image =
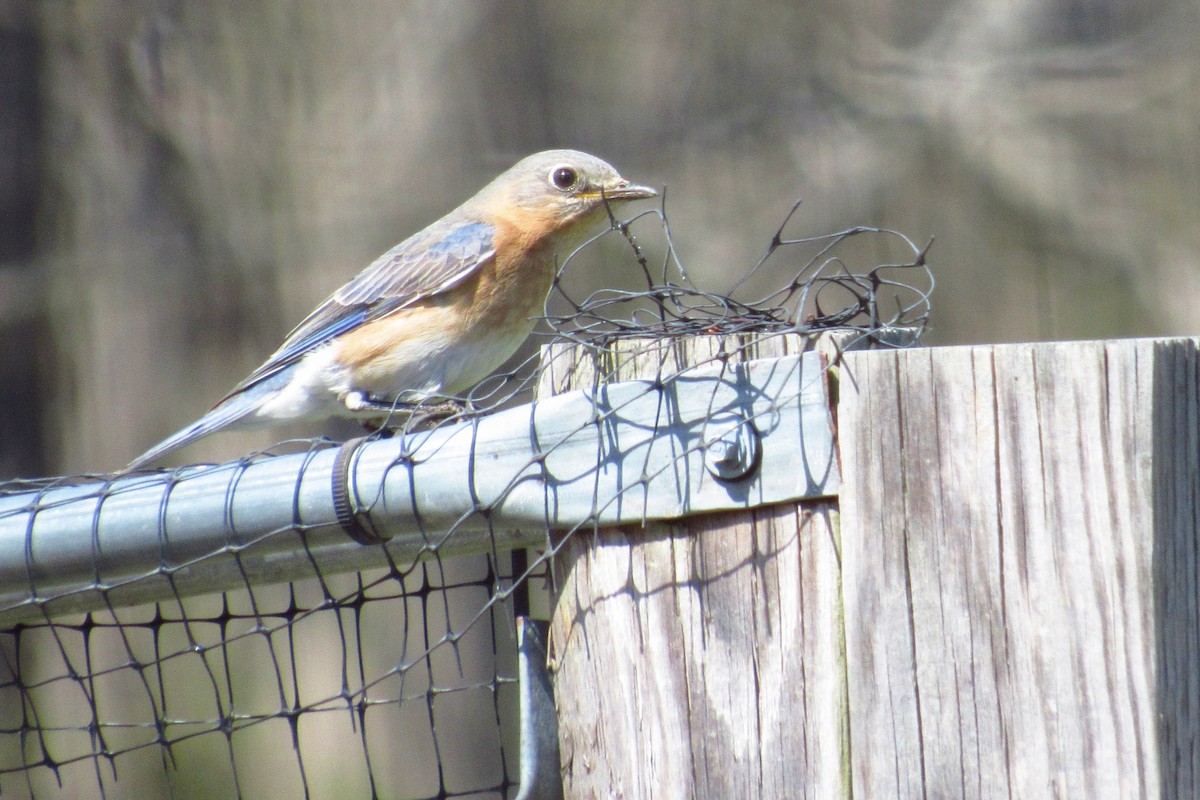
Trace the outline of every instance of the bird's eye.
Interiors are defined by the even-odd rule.
[[[568,166],[558,166],[550,173],[550,181],[552,185],[561,190],[567,190],[575,186],[578,181],[579,176],[576,170]]]

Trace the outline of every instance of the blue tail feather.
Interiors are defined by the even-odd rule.
[[[290,369],[272,376],[268,379],[248,387],[227,398],[202,417],[159,443],[132,461],[125,468],[125,472],[143,467],[169,452],[232,425],[257,410],[267,400],[275,395],[290,378]]]

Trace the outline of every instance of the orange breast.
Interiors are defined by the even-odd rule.
[[[497,255],[480,266],[474,274],[454,288],[344,334],[339,341],[337,359],[345,368],[356,386],[376,393],[437,387],[436,391],[458,393],[499,367],[526,338],[534,325],[533,317],[540,316],[556,270],[553,236],[532,236],[532,227],[498,219],[495,241]]]

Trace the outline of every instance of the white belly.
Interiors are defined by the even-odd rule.
[[[369,374],[362,370],[353,373],[337,360],[338,345],[331,344],[308,353],[292,369],[290,379],[275,396],[264,401],[246,424],[269,424],[273,422],[326,418],[332,416],[357,416],[346,406],[345,398],[352,393],[363,393],[382,400],[415,402],[432,397],[460,395],[496,369],[515,352],[527,335],[527,331],[518,336],[493,336],[469,343],[453,337],[434,334],[389,352],[375,362]],[[377,417],[377,411],[359,413]]]

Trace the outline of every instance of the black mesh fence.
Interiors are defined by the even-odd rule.
[[[710,423],[725,412],[706,376],[730,374],[766,353],[802,353],[817,334],[839,332],[841,346],[914,344],[928,322],[933,281],[923,248],[895,231],[860,227],[821,236],[800,236],[797,204],[752,267],[731,270],[727,286],[698,289],[677,257],[663,208],[621,222],[584,248],[605,248],[605,258],[623,258],[645,285],[576,297],[557,283],[549,299],[539,355],[484,381],[469,396],[402,408],[354,446],[322,439],[292,441],[229,463],[159,471],[8,482],[0,490],[0,793],[15,797],[512,797],[518,792],[520,761],[515,619],[546,615],[553,596],[552,556],[568,536],[622,519],[679,515],[705,509],[678,496],[662,505],[653,497],[666,475],[685,490],[713,477],[678,474],[703,447],[710,476],[755,457],[730,447],[714,459],[711,438],[684,436],[679,407],[692,403]],[[797,396],[788,388],[767,399],[749,422],[762,428]],[[336,481],[374,464],[382,478],[375,494]],[[551,407],[548,398],[569,389],[577,394]],[[681,360],[680,345],[707,343]]]

